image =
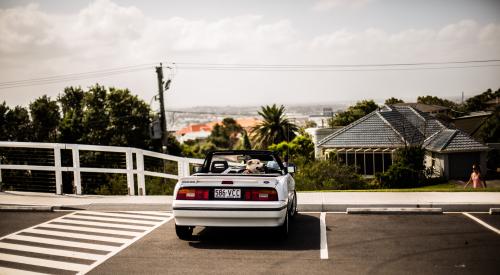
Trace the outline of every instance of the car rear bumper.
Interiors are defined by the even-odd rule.
[[[244,202],[246,203],[238,202],[234,203],[228,202],[217,202],[175,201],[173,205],[173,213],[175,221],[177,225],[192,226],[207,226],[250,227],[274,227],[282,225],[286,216],[287,206],[285,202]]]

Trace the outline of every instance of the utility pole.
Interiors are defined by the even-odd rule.
[[[159,102],[160,100],[160,115],[161,137],[161,141],[162,149],[163,153],[168,153],[167,144],[168,134],[167,129],[166,118],[164,102],[164,91],[163,70],[162,63],[160,63],[160,67],[156,67],[157,78],[158,80]]]

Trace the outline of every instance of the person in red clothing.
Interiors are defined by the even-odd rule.
[[[474,189],[479,187],[481,185],[481,181],[483,183],[483,187],[486,188],[486,182],[482,179],[480,170],[478,165],[474,164],[472,167],[472,172],[470,178],[464,187],[465,189],[472,181],[472,185]]]

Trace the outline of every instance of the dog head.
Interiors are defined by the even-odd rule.
[[[246,162],[246,170],[250,173],[254,173],[263,172],[264,170],[263,163],[258,159],[251,159]]]

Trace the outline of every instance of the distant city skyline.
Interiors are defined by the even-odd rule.
[[[146,102],[155,104],[153,98],[158,91],[154,67],[161,62],[175,69],[165,69],[165,75],[172,78],[171,88],[166,95],[167,110],[200,106],[257,106],[274,103],[288,105],[351,103],[365,99],[373,99],[378,103],[391,96],[414,102],[418,96],[431,95],[459,100],[463,91],[467,97],[489,89],[500,89],[500,62],[488,63],[487,67],[478,64],[462,65],[395,66],[382,70],[378,67],[361,70],[353,66],[325,71],[308,68],[304,70],[267,68],[262,65],[321,65],[441,62],[500,59],[500,1],[491,0],[469,1],[465,0],[419,1],[386,0],[208,1],[121,1],[101,0],[87,1],[5,0],[0,2],[0,102],[5,100],[9,106],[19,105],[26,106],[44,93],[54,99],[67,86],[80,86],[85,89],[96,83],[109,87],[128,88]],[[42,78],[59,76],[52,80],[72,80],[64,82],[45,80],[22,82],[28,84],[9,89],[7,82]],[[91,78],[60,76],[97,71]],[[102,71],[117,67],[128,73],[116,74]],[[235,64],[223,69],[220,64]]]

